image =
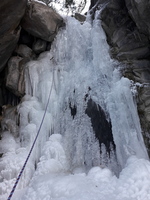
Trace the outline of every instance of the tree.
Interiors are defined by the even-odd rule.
[[[67,8],[74,4],[74,1],[72,0],[66,0],[65,3],[65,7]]]

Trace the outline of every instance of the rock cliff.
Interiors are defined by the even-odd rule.
[[[4,68],[13,51],[14,50],[19,39],[20,33],[20,22],[25,12],[27,1],[27,0],[6,0],[0,2],[0,44],[0,72]]]

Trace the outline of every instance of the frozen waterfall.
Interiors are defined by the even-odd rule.
[[[145,178],[150,170],[150,166],[146,149],[143,140],[138,116],[136,107],[131,90],[131,83],[127,78],[121,77],[119,70],[118,63],[111,59],[109,53],[109,47],[107,44],[105,35],[102,29],[100,20],[96,19],[91,23],[90,17],[82,24],[70,17],[66,17],[66,27],[59,32],[52,46],[51,50],[40,55],[37,61],[32,61],[27,64],[25,76],[26,82],[26,94],[18,108],[20,116],[20,134],[19,138],[15,138],[7,131],[0,142],[3,143],[1,151],[5,153],[0,162],[0,167],[1,171],[0,176],[0,200],[6,198],[6,194],[11,188],[32,144],[41,121],[47,102],[50,90],[51,94],[47,112],[38,140],[28,164],[19,184],[19,191],[14,195],[14,199],[31,200],[53,200],[95,199],[108,200],[111,194],[113,200],[120,200],[137,199],[131,197],[132,189],[131,193],[128,193],[130,186],[129,181],[127,177],[131,177],[135,170],[137,176],[139,167],[145,171]],[[112,133],[114,144],[110,141],[108,149],[96,136],[91,119],[87,113],[87,107],[90,100],[96,107],[97,111],[102,110],[107,122],[110,126]],[[119,179],[112,173],[118,174],[122,171]],[[7,148],[6,137],[11,143]],[[129,183],[125,185],[124,181],[125,177]],[[88,189],[90,189],[90,195],[88,195]],[[77,195],[81,192],[81,198]],[[137,198],[142,200],[143,196]],[[146,184],[150,185],[149,180]],[[122,184],[122,188],[118,185]],[[145,199],[148,200],[147,195]]]
[[[52,94],[48,109],[52,119],[49,123],[54,133],[60,133],[63,137],[63,141],[67,156],[70,161],[70,167],[79,167],[84,166],[85,162],[90,167],[101,164],[99,144],[93,132],[90,119],[85,112],[87,105],[87,99],[91,99],[105,111],[107,118],[112,124],[112,132],[116,147],[117,160],[122,169],[123,168],[129,155],[135,155],[140,158],[147,158],[146,150],[143,142],[136,106],[133,101],[132,93],[130,88],[131,84],[129,80],[125,78],[120,78],[118,69],[115,69],[115,63],[110,57],[108,52],[109,48],[106,41],[105,35],[101,27],[99,20],[95,20],[92,25],[88,22],[86,22],[82,25],[74,19],[69,18],[66,22],[66,29],[61,31],[58,35],[54,43],[50,52],[45,55],[41,55],[38,61],[29,63],[26,75],[26,93],[37,98],[42,105],[44,110],[47,101],[53,77],[54,75],[54,81]],[[71,115],[71,109],[74,109],[75,115],[73,118]],[[24,123],[25,120],[20,120]]]

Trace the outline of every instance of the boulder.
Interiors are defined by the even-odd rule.
[[[32,48],[35,53],[38,54],[42,53],[42,52],[46,51],[47,43],[47,42],[41,39],[37,39],[33,44]]]
[[[27,1],[28,0],[7,0],[3,1],[0,1],[0,45],[0,71],[3,69],[12,53],[15,48],[18,41],[19,36],[20,32],[19,24],[25,12]]]
[[[35,55],[31,48],[30,49],[27,45],[21,44],[15,49],[15,53],[18,53],[16,54],[24,58],[28,58],[32,59],[35,58]]]
[[[0,36],[3,36],[6,32],[14,30],[17,28],[25,12],[27,1],[28,0],[3,0],[5,1],[0,1]]]
[[[15,57],[11,57],[8,63],[8,70],[6,80],[6,86],[11,92],[17,96],[21,97],[22,96],[23,96],[25,92],[24,73],[25,64],[30,60],[26,58],[24,60],[23,58],[18,56],[13,56]]]
[[[64,25],[63,18],[58,14],[51,8],[43,4],[37,2],[31,1],[33,2],[28,3],[28,5],[24,16],[21,24],[24,30],[25,30],[29,33],[34,36],[50,42],[53,40],[57,33],[59,28],[60,27]]]
[[[79,21],[83,23],[86,19],[86,16],[84,15],[79,14],[81,13],[75,13],[75,18]]]

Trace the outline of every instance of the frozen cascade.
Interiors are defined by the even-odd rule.
[[[121,77],[119,71],[116,67],[117,63],[110,58],[109,53],[109,47],[107,44],[105,35],[101,27],[100,20],[96,19],[92,23],[89,19],[82,25],[72,17],[66,17],[66,27],[60,31],[53,44],[50,52],[46,52],[40,55],[37,61],[33,61],[29,62],[26,68],[26,94],[18,108],[20,115],[20,139],[13,139],[9,132],[5,133],[12,143],[8,151],[2,144],[2,149],[5,153],[0,163],[0,167],[1,171],[0,176],[0,200],[4,199],[5,194],[10,190],[17,174],[31,146],[40,123],[45,109],[50,91],[52,86],[52,91],[47,113],[42,129],[32,156],[21,180],[18,188],[23,189],[29,184],[31,177],[33,177],[25,196],[24,191],[16,194],[23,200],[57,199],[58,200],[79,199],[75,192],[80,193],[80,186],[83,190],[83,199],[97,199],[108,200],[111,193],[112,199],[119,200],[132,200],[130,193],[128,198],[118,195],[126,195],[128,190],[127,183],[124,187],[124,194],[119,184],[131,172],[138,171],[137,162],[141,163],[141,168],[150,172],[150,166],[148,162],[148,157],[141,133],[140,125],[136,107],[133,98],[131,90],[131,83],[127,78]],[[99,143],[95,136],[90,119],[86,113],[87,103],[91,99],[105,111],[107,121],[111,121],[113,135],[116,153],[112,149],[109,156],[104,145]],[[111,173],[110,169],[117,174],[123,169],[117,186],[116,179]],[[84,184],[91,189],[89,194],[87,193]],[[95,183],[99,189],[92,188]],[[100,192],[107,190],[106,195]],[[95,167],[101,165],[105,169]],[[74,184],[79,182],[79,188]],[[114,194],[115,188],[119,190]],[[94,198],[89,195],[96,194]],[[58,173],[62,180],[58,179]],[[143,196],[138,199],[142,200]],[[92,178],[92,182],[88,181]],[[75,183],[71,183],[73,179]],[[78,172],[81,175],[77,176]],[[68,188],[65,188],[65,183]],[[63,197],[64,193],[67,196]],[[71,177],[75,174],[74,178]]]
[[[88,22],[86,22],[82,25],[74,19],[69,18],[66,22],[66,29],[61,31],[58,35],[53,45],[51,52],[43,58],[39,58],[39,62],[33,62],[29,65],[27,78],[29,79],[26,83],[27,93],[36,97],[45,106],[48,96],[53,74],[54,74],[54,85],[50,104],[49,105],[49,111],[52,115],[53,120],[52,124],[54,133],[60,133],[63,137],[63,142],[66,149],[67,158],[70,160],[70,167],[84,166],[85,162],[90,167],[100,164],[99,144],[94,135],[89,117],[85,113],[87,102],[85,99],[86,94],[104,109],[106,113],[109,113],[112,124],[112,130],[115,143],[118,163],[123,168],[129,155],[135,155],[140,158],[148,158],[141,134],[139,119],[130,88],[130,81],[125,78],[120,78],[119,71],[115,68],[115,64],[108,54],[109,48],[106,42],[105,35],[101,27],[99,20],[95,20],[93,26]],[[73,119],[71,115],[70,107],[77,109],[76,114]]]

